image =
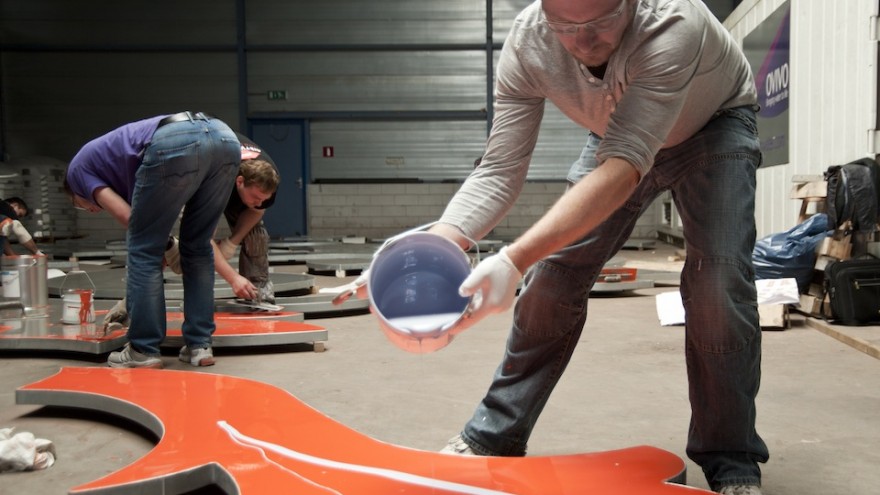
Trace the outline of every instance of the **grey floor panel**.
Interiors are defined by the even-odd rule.
[[[111,268],[102,270],[93,270],[88,272],[95,286],[95,299],[121,299],[125,293],[125,282],[126,270],[122,268]],[[314,277],[303,274],[271,273],[270,278],[274,285],[275,294],[281,294],[291,292],[308,291],[313,285]],[[175,274],[169,270],[164,270],[166,300],[178,300],[183,298],[183,283],[182,276]],[[230,285],[218,275],[215,279],[214,295],[215,299],[228,299],[236,297]],[[48,284],[50,296],[59,296],[65,276],[49,279]]]

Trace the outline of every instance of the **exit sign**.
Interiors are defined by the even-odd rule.
[[[267,99],[270,101],[287,100],[287,90],[269,90],[267,93]]]

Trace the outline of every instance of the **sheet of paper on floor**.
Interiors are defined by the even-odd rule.
[[[756,285],[759,305],[770,304],[795,304],[799,302],[799,294],[796,279],[792,278],[757,280]],[[655,298],[657,311],[661,326],[683,325],[685,321],[685,314],[680,292],[675,291],[657,294]]]

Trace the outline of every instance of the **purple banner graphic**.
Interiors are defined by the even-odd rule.
[[[764,62],[756,77],[756,82],[761,110],[761,115],[767,118],[774,117],[788,109],[790,76],[789,63],[789,40],[790,12],[786,12],[783,20],[770,47]]]

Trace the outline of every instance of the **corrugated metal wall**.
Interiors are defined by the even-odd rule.
[[[45,155],[67,161],[86,141],[123,123],[158,114],[191,108],[208,110],[226,120],[238,121],[235,4],[230,1],[195,0],[184,2],[158,2],[144,0],[71,2],[64,0],[0,1],[0,43],[2,47],[2,72],[4,152],[15,159],[33,155]]]
[[[486,0],[453,0],[445,2],[330,0],[319,2],[274,0],[162,2],[101,0],[74,4],[64,0],[0,2],[5,152],[12,157],[47,155],[68,160],[83,142],[120,124],[159,113],[196,109],[211,112],[241,131],[246,115],[293,115],[312,119],[315,136],[346,151],[330,169],[315,161],[312,179],[386,178],[462,179],[481,153],[486,134],[490,70],[497,55],[487,43]],[[533,179],[562,179],[564,167],[576,157],[584,133],[551,111],[545,143],[537,149]],[[528,2],[498,1],[492,4],[494,48],[503,41],[515,13]],[[287,100],[268,100],[267,91],[286,90]],[[243,6],[243,33],[238,32],[236,7]],[[239,105],[243,90],[247,103]]]
[[[482,152],[491,105],[489,90],[498,50],[515,15],[528,0],[493,0],[454,0],[435,2],[404,0],[323,0],[191,0],[184,2],[145,0],[71,2],[67,0],[0,1],[0,109],[2,120],[0,143],[8,161],[39,154],[67,161],[84,142],[122,123],[160,113],[189,109],[208,110],[243,131],[249,116],[307,118],[311,132],[311,180],[418,179],[433,182],[462,179]],[[875,154],[877,59],[876,25],[877,0],[830,0],[791,0],[791,163],[759,171],[758,224],[759,236],[787,229],[795,222],[799,205],[788,198],[792,175],[818,174],[829,165]],[[549,105],[529,179],[558,182],[579,152],[585,134]],[[740,41],[784,2],[780,0],[746,0],[732,13],[727,25]],[[323,146],[334,146],[336,160],[318,160]],[[288,100],[268,100],[268,90],[287,90]],[[487,38],[487,12],[491,10],[491,43]]]
[[[236,129],[247,133],[247,118],[302,118],[310,122],[310,180],[324,182],[421,180],[429,183],[462,180],[482,153],[491,112],[492,76],[500,48],[514,17],[530,0],[451,0],[447,2],[330,0],[315,3],[302,0],[128,1],[95,0],[81,4],[62,0],[31,0],[27,2],[0,2],[0,73],[2,77],[2,129],[0,145],[7,161],[38,155],[67,161],[85,142],[121,124],[153,115],[193,108],[215,114]],[[560,182],[579,151],[585,134],[550,105],[529,179]],[[80,231],[96,238],[119,238],[121,231],[107,232],[107,224],[89,216]],[[334,147],[334,160],[321,160],[322,146]],[[365,219],[353,217],[344,232],[356,231]],[[285,90],[287,99],[269,100],[268,91]],[[388,225],[386,235],[405,225]]]
[[[311,178],[319,182],[366,179],[442,181],[463,179],[471,171],[474,160],[482,154],[486,135],[492,71],[497,59],[496,45],[487,46],[487,8],[485,0],[456,0],[439,4],[390,0],[366,3],[357,1],[308,3],[261,0],[247,3],[249,111],[258,115],[303,115],[311,120]],[[544,139],[537,152],[530,179],[560,180],[576,154],[584,133],[557,113],[549,111]],[[491,7],[493,43],[501,44],[516,13],[529,2],[494,2]],[[267,91],[286,90],[287,100],[268,101]],[[324,146],[334,147],[334,160],[321,160]],[[491,68],[486,57],[492,56]]]
[[[790,105],[790,163],[760,170],[758,177],[757,218],[759,236],[787,230],[796,224],[800,202],[789,198],[793,175],[820,175],[829,165],[845,163],[866,156],[875,157],[878,151],[874,138],[877,121],[877,27],[878,0],[791,0]],[[784,4],[784,0],[744,0],[725,23],[740,42],[762,21]]]

